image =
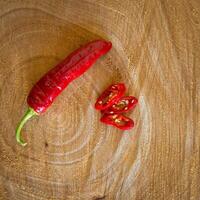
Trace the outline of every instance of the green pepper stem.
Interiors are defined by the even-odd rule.
[[[25,123],[32,117],[38,114],[33,110],[33,109],[29,107],[27,111],[21,120],[16,129],[16,138],[17,142],[23,146],[26,146],[27,142],[26,144],[21,138],[21,130]]]

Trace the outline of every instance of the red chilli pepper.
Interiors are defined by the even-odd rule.
[[[28,119],[35,115],[38,115],[46,111],[47,108],[51,105],[54,100],[66,87],[70,82],[77,78],[81,75],[100,57],[108,52],[112,48],[112,43],[102,40],[97,40],[89,43],[73,52],[66,58],[60,63],[44,75],[33,87],[30,92],[28,96],[27,101],[29,107],[27,111],[18,126],[16,130],[16,138],[17,142],[24,146],[27,144],[21,139],[20,133],[23,126]]]
[[[126,96],[124,97],[123,97],[117,102],[108,108],[108,109],[102,112],[109,114],[119,113],[123,113],[131,110],[135,107],[138,102],[138,100],[133,96]]]
[[[126,89],[124,84],[122,83],[117,83],[119,84],[115,84],[108,87],[97,100],[95,104],[95,108],[98,110],[104,110],[108,108],[119,100],[124,94]]]
[[[134,125],[134,124],[133,120],[121,114],[105,114],[101,117],[100,121],[106,124],[114,126],[122,130],[126,130],[131,129]]]

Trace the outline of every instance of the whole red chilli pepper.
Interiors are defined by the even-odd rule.
[[[16,130],[16,138],[17,142],[24,146],[27,144],[21,139],[20,132],[25,122],[33,116],[38,115],[46,111],[47,108],[51,105],[54,100],[70,82],[77,78],[81,75],[100,57],[108,52],[112,48],[112,43],[102,40],[96,40],[89,43],[73,52],[66,58],[43,76],[33,87],[30,92],[27,99],[28,106],[29,106],[27,111],[18,126]]]

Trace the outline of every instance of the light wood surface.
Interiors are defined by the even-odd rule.
[[[95,199],[116,200],[200,200],[200,157],[199,153],[200,131],[199,113],[200,71],[200,0],[122,0],[78,0],[54,1],[50,0],[35,1],[13,0],[9,1],[0,0],[0,200],[91,200]],[[45,114],[28,122],[23,130],[23,136],[29,144],[25,149],[15,143],[15,129],[17,124],[27,108],[26,97],[30,89],[40,77],[73,50],[85,43],[96,38],[104,38],[113,42],[113,48],[110,53],[102,58],[85,74],[80,78],[74,81],[55,101]],[[127,94],[133,95],[139,98],[139,104],[133,112],[129,114],[136,122],[135,128],[130,131],[123,132],[107,126],[99,122],[100,113],[94,110],[93,106],[98,96],[110,83],[123,82],[127,85]]]

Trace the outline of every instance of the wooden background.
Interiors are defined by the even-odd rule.
[[[200,200],[200,156],[199,151],[200,135],[199,106],[198,102],[200,89],[200,0],[67,0],[63,1],[59,0],[29,0],[0,0],[0,200],[90,200],[94,199],[117,200]],[[97,38],[104,38],[113,42],[113,48],[109,54],[101,59],[84,75],[75,81],[58,97],[53,105],[45,114],[30,121],[23,130],[23,137],[28,141],[28,145],[25,149],[15,143],[15,127],[27,108],[26,97],[33,84],[48,70],[61,60],[70,52],[86,42]],[[99,123],[100,113],[95,111],[93,107],[96,98],[108,85],[115,82],[125,82],[128,89],[127,93],[139,97],[139,106],[129,115],[136,121],[136,127],[130,131],[123,132]]]

